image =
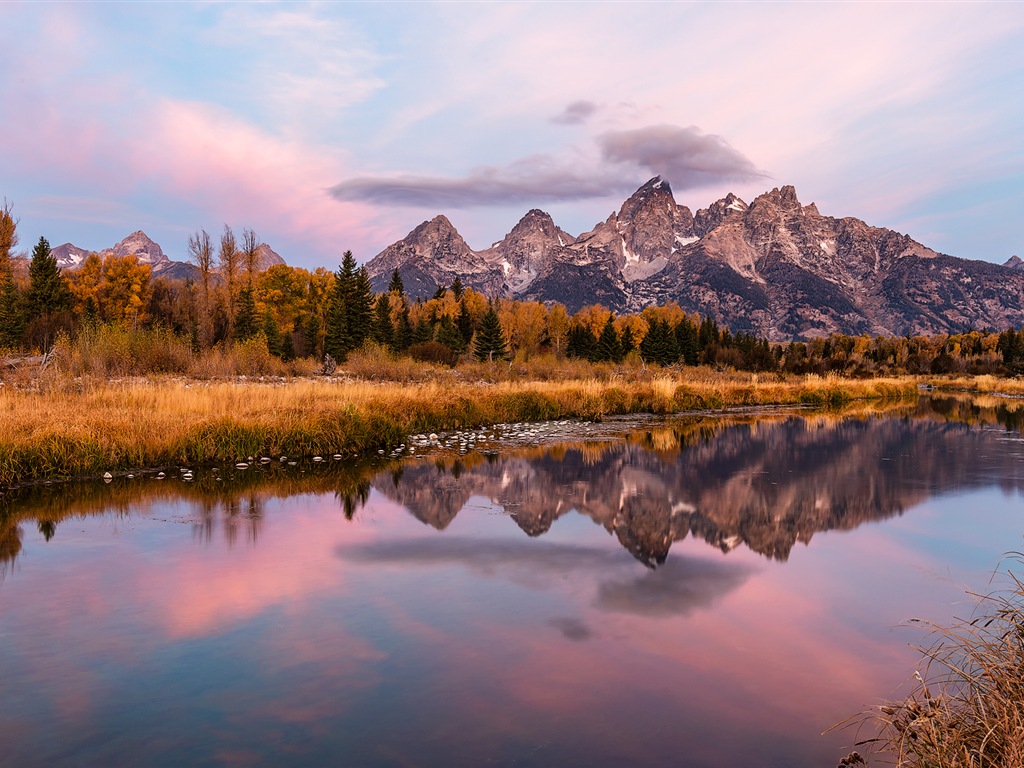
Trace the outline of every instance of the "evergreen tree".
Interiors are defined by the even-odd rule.
[[[496,359],[504,359],[508,357],[508,348],[498,316],[492,305],[482,319],[476,334],[476,341],[474,349],[474,354],[478,360],[492,361]]]
[[[7,347],[12,348],[17,347],[21,340],[24,329],[22,320],[23,316],[20,305],[20,296],[13,278],[13,274],[9,264],[0,263],[0,348]]]
[[[575,323],[568,329],[567,338],[566,356],[585,359],[592,361],[596,359],[597,349],[597,339],[588,325]]]
[[[40,237],[39,241],[33,250],[32,257],[29,267],[30,283],[25,302],[26,319],[30,321],[36,318],[57,313],[69,309],[71,304],[71,294],[66,281],[57,265],[56,258],[50,255],[50,245],[44,237]]]
[[[374,301],[372,289],[366,268],[362,267],[356,271],[351,286],[347,308],[347,318],[348,332],[351,345],[350,349],[358,349],[371,336],[373,328],[374,310]]]
[[[300,332],[297,326],[299,321],[296,321],[296,326],[294,326],[292,331],[283,334],[282,345],[282,352],[281,356],[283,360],[288,361],[292,360],[296,357],[296,353],[294,339],[294,335]]]
[[[257,313],[252,288],[247,286],[240,291],[236,309],[236,313],[234,329],[234,341],[245,341],[255,336],[258,332],[257,319]]]
[[[714,354],[714,348],[717,347],[720,339],[717,323],[709,315],[702,319],[698,333],[698,343],[700,355],[705,362],[710,362]]]
[[[283,338],[277,321],[272,311],[268,307],[265,311],[263,316],[262,329],[267,341],[267,346],[270,353],[278,357],[284,357],[285,351],[285,342]]]
[[[686,365],[696,366],[699,362],[700,356],[700,349],[697,326],[684,316],[674,330],[678,349],[678,355]]]
[[[680,358],[675,333],[667,321],[663,320],[653,320],[640,346],[640,352],[643,359],[647,362],[665,366],[675,363]]]
[[[463,348],[467,348],[470,342],[471,342],[474,330],[471,316],[465,302],[460,302],[460,312],[456,322],[459,331],[463,340]]]
[[[449,316],[445,315],[442,318],[438,326],[437,333],[437,341],[460,354],[465,349],[463,339],[454,321]]]
[[[421,318],[417,323],[413,331],[411,339],[411,344],[417,344],[432,340],[434,337],[434,326],[425,318]]]
[[[413,333],[412,331],[408,306],[403,299],[402,305],[395,330],[393,341],[393,348],[397,351],[406,351],[412,342]]]
[[[614,326],[614,317],[610,315],[598,339],[595,359],[598,361],[605,361],[618,362],[621,358],[621,348],[618,334]]]
[[[388,293],[382,293],[377,298],[374,315],[373,334],[373,340],[382,345],[392,345],[394,340],[394,329],[390,315],[390,301]]]
[[[456,275],[451,285],[451,290],[456,301],[461,301],[464,292],[464,288],[461,281],[460,277]]]
[[[355,262],[350,251],[345,251],[343,261],[336,274],[328,306],[326,327],[324,337],[323,351],[337,361],[343,361],[353,346],[348,324],[348,307],[355,278]]]
[[[400,296],[404,297],[404,285],[397,266],[393,271],[388,290],[389,293],[396,293]]]
[[[627,325],[624,330],[620,339],[621,357],[626,357],[636,348],[636,344],[631,327]]]
[[[447,290],[446,286],[439,284],[432,297],[433,300],[437,300],[442,299],[445,297]]]

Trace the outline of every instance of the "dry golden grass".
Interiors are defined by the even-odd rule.
[[[940,378],[930,377],[924,379],[937,390],[944,391],[955,391],[1008,396],[1024,396],[1024,378],[1009,378],[990,375],[969,376],[945,377]]]
[[[136,467],[244,459],[256,455],[356,454],[388,449],[402,442],[408,434],[507,422],[567,418],[600,419],[607,414],[666,413],[688,410],[789,403],[837,405],[856,399],[914,399],[917,393],[915,384],[897,380],[802,380],[761,382],[748,375],[733,377],[701,375],[694,377],[660,372],[645,379],[573,379],[557,381],[507,381],[466,383],[450,377],[407,383],[322,378],[264,382],[226,382],[165,379],[105,383],[88,379],[56,379],[32,388],[4,387],[0,392],[0,486],[33,479],[85,475]]]
[[[915,673],[912,688],[904,699],[879,706],[837,727],[856,725],[878,735],[856,744],[871,751],[875,763],[907,768],[1019,768],[1024,765],[1024,585],[1012,571],[1008,571],[1009,587],[986,595],[974,595],[978,603],[973,619],[960,621],[949,627],[927,624],[936,640],[929,647],[921,648],[922,668]],[[854,752],[839,765],[867,765],[867,759]]]

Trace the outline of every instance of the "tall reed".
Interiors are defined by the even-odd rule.
[[[878,734],[858,743],[878,765],[894,765],[900,768],[1019,768],[1024,765],[1024,585],[1016,574],[1007,568],[1008,587],[985,594],[972,596],[978,601],[973,619],[955,621],[950,627],[921,621],[934,636],[934,643],[921,649],[922,666],[915,674],[910,692],[901,700],[886,703],[840,725],[856,725]],[[868,758],[852,752],[840,765],[868,765]],[[1017,554],[1014,562],[1022,566],[1021,555]]]

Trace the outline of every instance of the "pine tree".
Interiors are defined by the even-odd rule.
[[[395,330],[393,341],[393,348],[397,351],[406,351],[412,342],[413,333],[412,331],[408,306],[403,299],[402,307],[399,313],[398,321]]]
[[[379,344],[389,346],[393,344],[394,336],[394,329],[390,315],[390,301],[388,293],[382,293],[377,298],[375,306],[375,312],[372,338]]]
[[[471,316],[465,302],[460,302],[460,312],[456,322],[459,331],[463,340],[463,348],[465,349],[471,342],[474,330]]]
[[[32,257],[29,268],[30,283],[26,298],[26,319],[30,321],[38,317],[52,314],[69,309],[71,304],[71,294],[66,282],[57,265],[56,258],[50,255],[50,245],[44,237],[40,237],[39,241],[33,250]]]
[[[355,263],[350,251],[345,251],[343,262],[336,273],[328,307],[323,350],[337,361],[344,360],[352,346],[348,325],[348,307],[350,292],[354,281]]]
[[[678,354],[686,365],[696,366],[699,362],[700,350],[697,327],[687,318],[683,317],[675,329],[675,334],[678,347]]]
[[[0,206],[0,348],[5,347],[15,348],[20,342],[23,332],[19,293],[15,284],[10,259],[10,252],[18,242],[17,227],[18,221],[14,218],[11,205],[5,198]]]
[[[622,356],[625,357],[635,350],[636,344],[631,327],[627,325],[624,330],[620,339],[620,347]]]
[[[596,357],[596,361],[607,361],[618,362],[621,358],[621,349],[618,335],[614,325],[614,317],[610,315],[597,342]]]
[[[570,328],[567,334],[567,342],[566,353],[568,357],[580,358],[592,361],[596,359],[597,347],[597,339],[590,327],[584,324],[574,323]]]
[[[252,288],[247,286],[240,291],[236,309],[236,313],[234,329],[234,341],[245,341],[255,336],[258,332],[257,321],[257,313]]]
[[[404,285],[397,266],[393,271],[390,283],[388,287],[388,293],[396,293],[400,296],[404,297]]]
[[[356,270],[348,298],[347,308],[347,319],[348,333],[351,345],[350,350],[360,348],[367,339],[371,337],[373,327],[374,305],[373,292],[366,268],[362,267]]]
[[[272,311],[267,307],[263,316],[262,329],[267,341],[267,347],[269,352],[278,357],[284,357],[285,351],[285,344],[277,321]]]
[[[434,337],[434,326],[423,317],[417,323],[413,331],[411,339],[411,344],[417,344],[432,340]]]
[[[454,321],[449,316],[445,315],[440,320],[437,331],[437,341],[460,354],[465,348],[462,336],[459,331]]]
[[[447,292],[446,286],[442,285],[438,285],[437,289],[432,297],[432,299],[436,300],[443,299]]]
[[[476,334],[476,341],[474,349],[474,354],[478,360],[492,361],[496,359],[506,359],[508,355],[508,348],[498,316],[492,305],[482,319]]]
[[[671,365],[679,359],[679,353],[674,331],[667,320],[653,320],[650,325],[648,332],[642,341],[640,347],[641,356],[647,362],[665,366]]]
[[[451,285],[451,290],[456,301],[461,301],[464,291],[463,285],[459,276],[456,276]]]

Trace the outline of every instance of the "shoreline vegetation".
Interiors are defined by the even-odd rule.
[[[246,460],[250,457],[366,456],[394,452],[410,435],[506,423],[568,419],[598,421],[607,416],[635,413],[661,414],[769,405],[841,406],[854,400],[916,401],[918,381],[908,378],[844,379],[833,376],[785,376],[717,372],[704,368],[678,370],[540,358],[521,368],[503,363],[473,363],[451,368],[396,358],[379,349],[353,353],[344,368],[329,376],[200,379],[165,376],[110,379],[75,374],[67,355],[58,354],[50,368],[20,378],[8,376],[0,390],[0,488],[37,480],[57,480],[153,467]]]
[[[1024,765],[1024,585],[1015,569],[1024,566],[1024,555],[1015,552],[1007,555],[1011,563],[1000,568],[992,578],[1004,585],[984,594],[967,593],[976,603],[972,617],[944,625],[911,618],[911,626],[921,626],[931,634],[931,644],[916,649],[922,658],[904,697],[870,708],[828,730],[855,728],[859,736],[868,735],[855,744],[867,754],[852,752],[838,762],[840,767],[868,766],[874,760],[904,768],[1003,768]]]

